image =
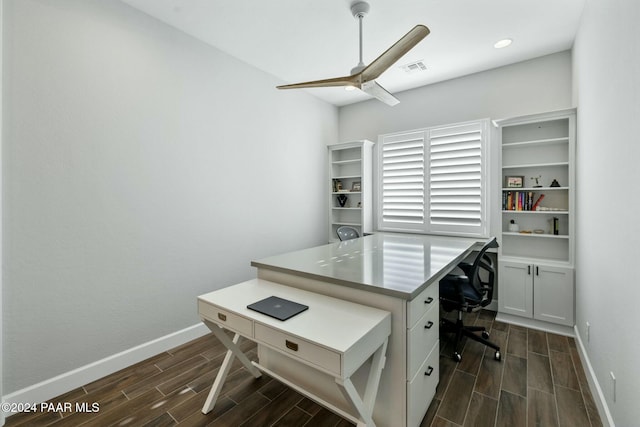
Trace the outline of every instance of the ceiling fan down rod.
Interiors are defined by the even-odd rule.
[[[354,17],[358,19],[359,25],[359,61],[357,65],[351,71],[352,75],[357,73],[364,69],[365,65],[363,61],[363,19],[365,15],[369,12],[370,7],[368,3],[363,1],[352,3],[351,7],[351,11]]]

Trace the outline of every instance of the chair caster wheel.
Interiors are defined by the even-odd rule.
[[[484,339],[488,339],[490,335],[488,331],[482,331],[482,334],[481,334]]]
[[[501,359],[501,355],[500,351],[496,351],[494,355],[494,359],[498,361],[502,360]]]
[[[455,352],[454,352],[452,357],[454,361],[459,362],[461,361],[461,355],[459,353]]]

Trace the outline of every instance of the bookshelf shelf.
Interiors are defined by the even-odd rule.
[[[539,238],[558,239],[562,239],[564,240],[569,238],[569,235],[556,235],[545,233],[539,234],[535,233],[515,232],[503,232],[503,236],[516,236],[520,238]]]
[[[563,211],[565,210],[560,211],[550,210],[535,210],[537,211],[529,210],[503,210],[502,213],[505,214],[521,214],[544,215],[568,215],[570,211]]]
[[[570,164],[567,162],[546,162],[544,163],[534,163],[528,164],[528,163],[508,165],[503,165],[502,168],[505,169],[512,169],[535,168],[555,167],[560,166],[567,166]]]
[[[502,190],[505,191],[532,191],[536,192],[557,191],[569,190],[569,187],[533,187],[513,188],[503,187]]]

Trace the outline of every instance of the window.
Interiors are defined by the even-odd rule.
[[[486,174],[487,165],[486,144],[488,129],[488,120],[465,123],[380,136],[378,147],[378,162],[380,166],[378,176],[378,229],[388,231],[403,231],[466,236],[487,236],[488,222],[486,197],[488,193]]]

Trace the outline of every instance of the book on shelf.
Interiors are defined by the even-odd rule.
[[[544,198],[543,194],[539,196],[536,202],[534,204],[535,197],[535,193],[531,191],[503,191],[502,210],[523,211],[534,211],[538,203]]]
[[[543,194],[541,194],[533,205],[532,208],[532,210],[536,210],[542,200],[544,199],[545,195]]]

